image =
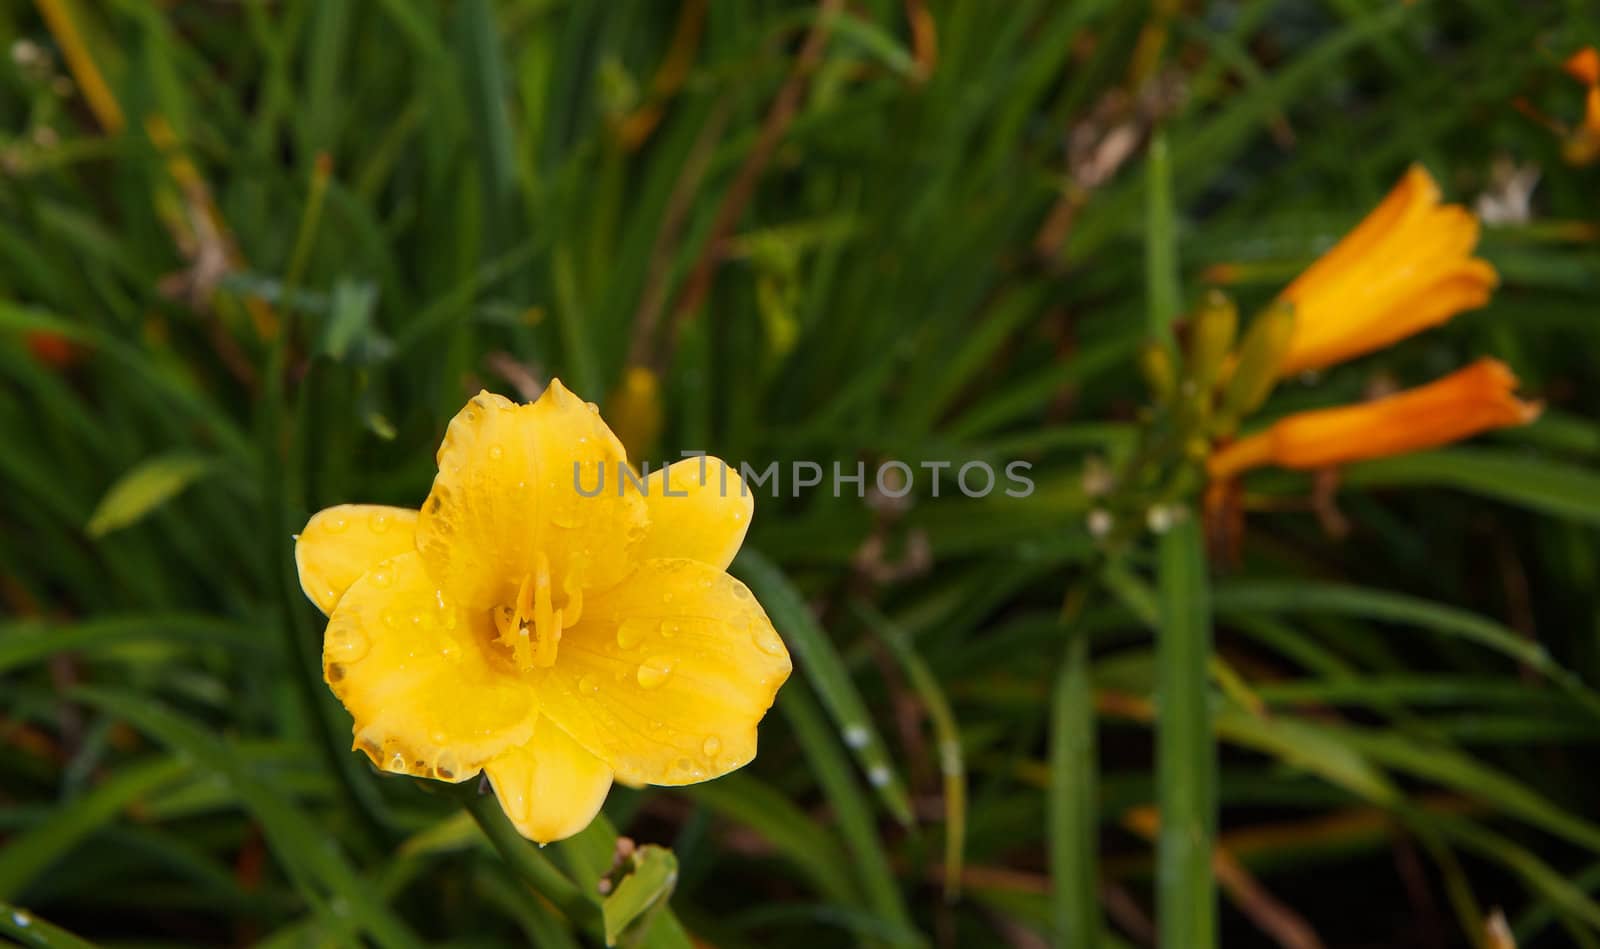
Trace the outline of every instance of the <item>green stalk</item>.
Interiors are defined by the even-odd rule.
[[[577,885],[569,879],[533,844],[518,833],[504,816],[497,798],[493,795],[477,793],[476,782],[467,782],[458,796],[475,821],[514,874],[532,889],[550,901],[578,926],[595,933],[602,931],[600,908],[598,903],[585,897]]]
[[[1208,666],[1211,653],[1211,624],[1207,571],[1199,523],[1191,516],[1174,525],[1161,538],[1159,554],[1160,637],[1157,652],[1157,773],[1161,821],[1158,848],[1157,910],[1161,945],[1205,949],[1216,945],[1217,929],[1216,891],[1211,864],[1216,821],[1215,758],[1208,689]]]

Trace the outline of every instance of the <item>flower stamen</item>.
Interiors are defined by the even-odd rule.
[[[534,571],[521,580],[514,605],[498,607],[494,612],[494,621],[498,632],[497,641],[510,650],[513,663],[523,672],[554,665],[563,630],[577,622],[582,610],[581,592],[570,582],[562,585],[567,598],[559,610],[554,604],[549,557],[541,551],[534,556]]]

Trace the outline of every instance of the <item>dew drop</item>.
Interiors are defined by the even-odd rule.
[[[714,758],[720,751],[722,746],[720,738],[714,735],[706,737],[702,745],[702,752],[709,758]]]
[[[776,657],[785,655],[785,650],[782,641],[774,629],[769,625],[763,622],[758,622],[751,627],[752,639],[757,648],[768,655]]]
[[[636,676],[639,686],[647,690],[656,689],[663,685],[671,675],[673,668],[673,661],[667,657],[654,657],[647,660],[638,667]]]
[[[579,681],[579,688],[582,693],[590,695],[597,694],[600,690],[600,683],[591,675],[586,674],[581,677]]]
[[[661,635],[665,638],[670,639],[676,634],[681,631],[681,624],[675,621],[666,620],[661,623]]]
[[[389,771],[402,773],[406,772],[406,760],[403,754],[396,752],[390,757],[387,768]]]
[[[888,768],[882,765],[873,765],[868,772],[868,781],[874,787],[880,788],[886,786],[890,783],[891,777]]]
[[[386,609],[380,615],[381,621],[385,626],[392,629],[398,627],[399,623],[399,619],[398,615],[395,611]]]
[[[364,657],[370,649],[370,643],[364,634],[348,625],[340,624],[330,629],[324,645],[325,658],[332,663],[347,663],[354,662]]]
[[[26,928],[30,926],[32,921],[31,916],[19,910],[13,912],[11,918],[12,924],[19,928]]]
[[[870,733],[866,727],[860,724],[851,724],[844,729],[843,736],[845,743],[853,749],[861,749],[868,745],[871,739]]]
[[[369,528],[372,533],[385,533],[391,525],[391,519],[389,515],[380,513],[372,516],[369,520]]]
[[[502,458],[505,453],[501,445],[491,445],[488,450],[488,455],[491,459],[498,460]]]
[[[385,569],[374,570],[372,577],[373,583],[380,588],[387,588],[392,587],[394,580],[392,572]]]
[[[336,533],[344,531],[348,526],[348,522],[346,518],[342,516],[336,516],[325,521],[325,529],[331,533]]]
[[[651,621],[632,618],[623,621],[618,627],[616,633],[617,646],[622,649],[632,649],[639,645],[649,634],[652,625]]]

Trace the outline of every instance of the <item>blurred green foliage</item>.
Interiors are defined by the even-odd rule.
[[[48,0],[0,5],[0,476],[0,901],[0,934],[28,945],[73,945],[43,919],[107,945],[580,944],[600,916],[533,898],[449,796],[367,767],[317,669],[321,619],[294,582],[291,536],[318,507],[352,500],[415,505],[426,493],[443,424],[479,386],[527,398],[553,374],[602,407],[630,364],[661,373],[663,423],[652,458],[700,448],[732,461],[1030,460],[1038,489],[1027,499],[916,492],[905,506],[819,492],[762,500],[738,573],[758,592],[798,659],[751,767],[708,785],[613,794],[595,828],[545,853],[587,906],[610,863],[613,829],[674,849],[679,878],[652,940],[744,946],[1148,943],[1156,866],[1141,813],[1159,800],[1220,808],[1223,945],[1486,946],[1486,915],[1503,909],[1523,946],[1600,945],[1600,820],[1591,768],[1600,728],[1600,428],[1595,388],[1600,168],[1564,165],[1558,128],[1582,115],[1582,92],[1559,63],[1600,33],[1594,2],[863,0],[857,3],[257,0],[230,3]],[[1486,352],[1505,358],[1549,407],[1543,421],[1466,447],[1353,467],[1330,494],[1299,475],[1253,479],[1243,550],[1212,562],[1213,688],[1201,696],[1220,744],[1215,788],[1157,786],[1152,737],[1153,625],[1198,603],[1158,578],[1154,545],[1101,572],[1085,527],[1084,460],[1127,450],[1143,397],[1133,358],[1143,335],[1220,281],[1252,310],[1362,215],[1412,160],[1427,164],[1454,200],[1497,199],[1481,248],[1504,278],[1494,303],[1388,352],[1279,389],[1268,412],[1355,400],[1373,386],[1421,383]],[[113,135],[90,105],[52,12],[70,18],[126,124]],[[1069,586],[1083,598],[1068,624],[1059,615]]]

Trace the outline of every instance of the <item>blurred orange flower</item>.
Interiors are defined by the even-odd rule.
[[[1573,78],[1580,82],[1591,86],[1600,85],[1600,54],[1593,46],[1581,48],[1564,62],[1563,67]]]
[[[1440,205],[1440,189],[1426,170],[1414,164],[1395,188],[1360,224],[1288,286],[1279,297],[1295,306],[1296,327],[1289,351],[1279,369],[1280,375],[1326,367],[1392,344],[1486,303],[1499,278],[1489,262],[1470,256],[1478,240],[1478,220],[1460,205]]]
[[[26,336],[26,344],[30,353],[36,361],[55,369],[67,369],[78,362],[82,354],[82,349],[71,340],[60,334],[44,330],[29,332]]]
[[[1207,463],[1213,480],[1228,479],[1250,469],[1270,464],[1293,469],[1314,469],[1417,451],[1461,440],[1488,430],[1531,422],[1539,416],[1543,405],[1518,399],[1514,394],[1517,381],[1513,373],[1499,360],[1486,358],[1430,384],[1366,403],[1293,414],[1214,453]]]

